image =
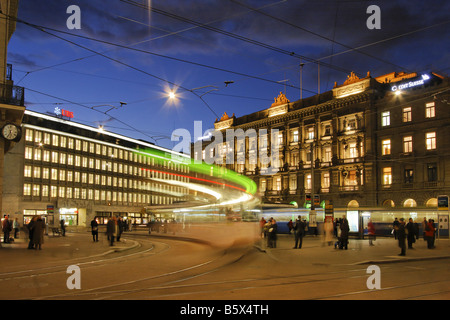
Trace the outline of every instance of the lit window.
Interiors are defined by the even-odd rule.
[[[403,152],[406,153],[411,153],[413,151],[412,146],[412,136],[407,136],[403,137]]]
[[[33,187],[33,194],[31,194],[35,197],[39,197],[40,195],[40,185],[36,184],[34,184]]]
[[[426,114],[426,118],[431,118],[435,117],[435,103],[433,102],[429,103],[427,103],[425,107]]]
[[[31,178],[31,173],[32,169],[31,168],[33,167],[26,165],[24,168],[24,177]]]
[[[23,192],[24,196],[30,196],[31,194],[31,184],[24,184],[24,188]]]
[[[298,142],[299,140],[299,136],[297,128],[296,130],[293,130],[292,133],[292,142]]]
[[[382,140],[382,155],[390,155],[391,153],[391,140],[389,139],[384,139],[386,140]]]
[[[314,127],[309,127],[307,130],[307,135],[308,139],[314,139]]]
[[[33,170],[33,177],[37,179],[40,179],[41,175],[41,168],[39,167],[34,167]]]
[[[404,108],[403,109],[403,122],[411,122],[412,120],[412,108],[410,107],[406,107]]]
[[[33,141],[33,130],[31,129],[26,129],[26,133],[25,138],[26,141]]]
[[[434,132],[428,132],[430,133],[426,133],[426,149],[428,150],[432,150],[436,149],[436,133]]]
[[[305,174],[305,188],[306,190],[310,190],[311,188],[311,174],[307,174],[306,176]]]
[[[57,135],[53,135],[52,138],[52,145],[55,146],[59,146],[59,136]]]
[[[386,167],[384,168],[383,169],[383,178],[382,180],[384,185],[391,185],[392,183],[392,168],[390,167]]]
[[[25,159],[27,159],[31,160],[32,158],[33,153],[33,149],[30,147],[25,147]]]
[[[381,121],[382,119],[382,126],[389,126],[390,124],[390,112],[388,111],[384,111],[386,112],[382,112],[381,117],[382,117]]]

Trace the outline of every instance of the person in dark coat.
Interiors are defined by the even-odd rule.
[[[348,244],[349,230],[349,225],[348,221],[345,216],[344,216],[340,224],[340,228],[341,232],[339,240],[339,249],[341,250],[345,248],[346,251],[348,248]]]
[[[60,220],[61,233],[63,237],[64,236],[65,236],[66,227],[65,226],[65,220],[64,219]]]
[[[396,230],[397,237],[399,246],[401,249],[401,253],[398,255],[402,256],[405,256],[406,252],[406,242],[405,244],[406,239],[405,222],[403,218],[400,218],[399,224],[397,225]]]
[[[275,219],[272,219],[271,221],[271,225],[270,225],[268,230],[269,246],[271,248],[276,248],[277,236],[277,225]]]
[[[41,246],[44,242],[45,223],[40,216],[38,216],[33,226],[33,239],[34,249],[38,249],[41,250]]]
[[[413,243],[415,243],[416,235],[417,235],[416,230],[416,226],[414,223],[412,218],[409,218],[409,221],[407,225],[406,224],[407,236],[408,249],[413,249]]]
[[[37,218],[38,217],[33,217],[29,223],[28,222],[27,227],[29,235],[29,240],[28,249],[33,249],[34,247],[33,239],[34,229],[34,225]]]
[[[298,216],[298,218],[295,223],[294,227],[295,245],[293,248],[296,249],[296,248],[301,249],[302,245],[303,238],[305,230],[305,223],[301,220],[301,216]]]
[[[91,230],[94,242],[98,242],[98,223],[95,217],[91,222]]]
[[[109,219],[107,224],[107,228],[106,232],[110,241],[110,246],[113,246],[114,240],[117,234],[117,221],[115,216],[110,219]]]

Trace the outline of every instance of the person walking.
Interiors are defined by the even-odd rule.
[[[398,242],[399,247],[401,248],[401,253],[398,255],[401,256],[405,256],[406,254],[406,242],[405,244],[406,238],[405,223],[404,218],[400,218],[400,220],[397,226],[396,227],[396,231]]]
[[[41,247],[44,242],[44,240],[45,222],[42,220],[41,216],[38,216],[33,226],[33,240],[34,248],[35,250],[39,249],[39,250],[43,249]]]
[[[434,220],[430,219],[429,220],[425,229],[425,236],[427,240],[427,247],[428,249],[432,249],[436,247],[434,246],[435,238],[435,233]]]
[[[94,242],[98,242],[98,223],[96,218],[94,216],[94,218],[91,222],[91,230]]]
[[[120,242],[121,235],[124,231],[124,222],[122,218],[123,217],[118,217],[117,222],[118,231],[117,232],[117,242]]]
[[[305,229],[305,223],[301,220],[301,216],[299,215],[295,223],[294,228],[295,246],[294,245],[293,249],[301,249],[302,247],[302,243],[304,235]]]
[[[112,218],[108,220],[106,234],[107,232],[108,238],[110,241],[110,246],[113,246],[114,244],[114,239],[117,234],[117,221],[115,216],[112,217]]]
[[[369,242],[369,246],[374,246],[373,241],[375,241],[375,228],[372,219],[369,219],[368,226],[368,232]]]
[[[416,235],[416,227],[412,218],[409,218],[408,224],[406,224],[406,231],[407,237],[408,249],[413,249],[413,243],[415,243]]]
[[[345,248],[346,251],[348,248],[348,244],[349,230],[350,232],[348,220],[347,221],[346,216],[344,216],[340,225],[341,235],[340,233],[339,244],[339,249],[341,250]]]

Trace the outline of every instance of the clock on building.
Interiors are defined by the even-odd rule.
[[[2,136],[7,140],[10,141],[19,141],[21,137],[21,131],[20,127],[15,125],[16,124],[8,123],[4,125],[1,131]]]

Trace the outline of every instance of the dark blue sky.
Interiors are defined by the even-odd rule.
[[[305,63],[303,70],[303,98],[318,92],[318,67],[316,61],[320,61],[320,92],[331,90],[335,81],[341,84],[352,70],[362,77],[370,70],[372,76],[378,76],[394,71],[435,71],[442,74],[449,74],[450,2],[443,0],[414,1],[251,0],[20,0],[18,17],[25,22],[48,28],[45,32],[19,22],[9,45],[8,62],[13,64],[13,78],[15,84],[26,88],[26,107],[41,112],[52,112],[56,106],[73,112],[75,121],[95,126],[103,123],[108,130],[157,143],[166,147],[172,147],[174,143],[167,139],[175,128],[184,128],[193,131],[194,120],[203,121],[203,131],[212,127],[216,118],[225,112],[239,116],[268,108],[280,91],[286,92],[288,99],[294,101],[300,98],[300,62]],[[70,5],[77,5],[81,10],[81,30],[69,30],[65,24],[70,15],[65,12]],[[381,29],[367,29],[366,22],[370,15],[366,11],[373,3],[381,9]],[[177,89],[177,104],[168,102],[165,91]],[[119,107],[103,114],[112,107],[108,105]],[[120,109],[120,102],[128,103]],[[234,81],[226,87],[225,81]]]

